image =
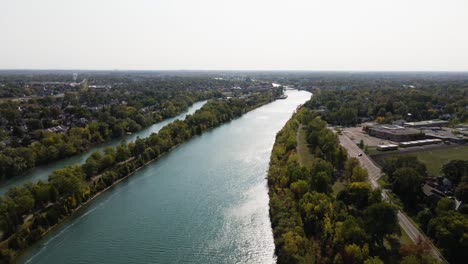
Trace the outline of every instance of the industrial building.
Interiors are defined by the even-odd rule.
[[[468,141],[468,135],[465,131],[461,131],[456,129],[446,128],[436,129],[430,128],[428,128],[423,130],[423,131],[428,138],[438,139],[442,140],[446,142],[448,141],[453,143],[462,144],[467,143]]]
[[[414,122],[410,122],[404,123],[405,128],[406,127],[414,128],[427,127],[441,127],[446,126],[450,123],[448,121],[442,120],[427,120],[425,121]]]
[[[400,147],[406,147],[421,146],[434,144],[438,144],[443,142],[442,140],[438,139],[423,139],[425,140],[420,140],[403,142],[399,143]]]
[[[395,125],[385,124],[381,125],[372,125],[367,127],[366,130],[369,135],[379,138],[397,142],[408,141],[416,140],[424,138],[424,133],[416,129],[412,128]]]
[[[396,150],[398,149],[398,145],[392,144],[387,144],[385,145],[379,145],[377,146],[377,150],[384,151]]]

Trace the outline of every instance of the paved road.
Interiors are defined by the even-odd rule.
[[[380,168],[373,163],[368,156],[364,154],[360,157],[357,155],[364,152],[347,136],[345,131],[344,135],[339,135],[340,144],[347,149],[348,153],[350,157],[355,157],[359,159],[361,165],[368,170],[369,174],[369,180],[373,189],[380,187],[377,181],[383,174]],[[413,242],[415,242],[420,238],[424,240],[428,241],[431,247],[432,254],[444,263],[448,263],[439,252],[429,239],[425,235],[425,234],[418,230],[416,227],[404,213],[402,210],[398,210],[397,215],[399,224],[402,228],[408,235]],[[382,193],[383,199],[390,202],[388,198],[387,191],[383,189]]]

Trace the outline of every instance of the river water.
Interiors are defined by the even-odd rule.
[[[103,194],[77,214],[62,224],[25,253],[21,262],[50,264],[57,263],[236,263],[275,263],[274,244],[268,212],[268,193],[266,179],[271,150],[277,133],[291,116],[297,106],[308,100],[312,94],[304,91],[289,90],[287,99],[275,101],[252,111],[239,118],[207,132],[178,147]]]
[[[133,134],[101,144],[89,149],[87,152],[44,165],[33,168],[24,175],[12,178],[8,180],[0,185],[0,195],[2,195],[10,188],[14,186],[19,186],[31,181],[36,182],[40,180],[47,181],[48,177],[53,171],[64,167],[68,165],[79,164],[83,164],[92,153],[96,151],[101,151],[110,146],[115,146],[123,142],[130,142],[135,141],[137,137],[143,138],[148,137],[151,133],[158,132],[161,128],[177,119],[183,120],[187,115],[192,114],[206,103],[206,101],[199,101],[190,106],[186,111],[175,117],[166,119],[160,122],[156,123]]]

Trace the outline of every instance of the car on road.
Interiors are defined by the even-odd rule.
[[[359,153],[358,156],[360,157],[364,154],[361,153]]]

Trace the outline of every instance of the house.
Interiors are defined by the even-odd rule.
[[[58,133],[66,133],[68,130],[68,128],[64,126],[60,125],[59,125],[57,126],[56,126],[46,129],[43,130],[43,132]]]

